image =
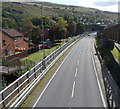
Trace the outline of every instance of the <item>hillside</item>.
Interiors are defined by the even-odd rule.
[[[106,22],[104,23],[112,22],[112,23],[117,21],[117,13],[108,12],[97,10],[99,9],[86,8],[78,6],[72,6],[56,4],[52,3],[44,2],[33,2],[29,3],[25,2],[24,3],[8,2],[3,2],[2,5],[2,17],[7,18],[14,19],[15,21],[19,21],[25,18],[33,17],[37,16],[41,16],[41,4],[42,6],[43,14],[44,16],[48,16],[52,18],[55,17],[64,16],[75,16],[76,18],[77,19],[82,21],[85,22],[87,21],[95,23],[98,22]]]

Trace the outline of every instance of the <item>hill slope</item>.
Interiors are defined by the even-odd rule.
[[[84,22],[88,21],[93,22],[117,22],[117,13],[101,11],[97,9],[87,8],[76,6],[72,6],[56,4],[52,3],[44,2],[30,2],[32,3],[25,2],[21,3],[15,2],[3,2],[2,5],[2,17],[6,18],[10,18],[15,20],[16,21],[20,21],[22,19],[31,17],[40,16],[41,16],[41,5],[42,7],[43,15],[46,16],[52,17],[67,16],[75,16],[76,18],[77,19],[82,20]]]

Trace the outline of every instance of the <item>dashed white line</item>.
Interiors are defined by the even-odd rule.
[[[79,65],[79,61],[78,59],[77,66]]]
[[[75,86],[75,82],[74,80],[72,91],[71,98],[73,98],[74,94]]]
[[[76,67],[75,78],[77,76],[78,70]]]

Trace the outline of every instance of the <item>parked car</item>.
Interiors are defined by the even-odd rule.
[[[42,49],[50,49],[51,47],[51,46],[44,44],[39,47]]]

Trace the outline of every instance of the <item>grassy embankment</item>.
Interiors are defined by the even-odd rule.
[[[115,46],[114,48],[111,52],[116,60],[119,62],[120,58],[120,53]]]
[[[118,62],[115,61],[118,60],[119,60],[120,56],[120,54],[116,48],[115,46],[113,50],[111,50],[108,48],[104,46],[101,46],[100,39],[97,37],[96,36],[97,49],[100,53],[102,57],[104,65],[105,64],[106,65],[112,76],[116,82],[119,88],[120,88],[120,78],[119,80],[120,76],[120,66]]]
[[[21,60],[23,61],[27,59],[32,61],[33,62],[39,61],[42,60],[43,56],[43,50],[39,50],[39,51],[30,55],[29,56],[22,59]],[[46,56],[47,56],[54,51],[63,44],[63,42],[61,45],[55,46],[49,49],[44,49],[45,55]]]
[[[21,59],[21,61],[23,61],[27,59],[33,61],[31,62],[36,62],[42,60],[43,58],[43,50],[39,50],[38,52],[32,54],[27,57]],[[49,49],[44,49],[45,54],[45,58],[47,56],[58,48],[64,44],[65,44],[65,42],[67,42],[77,37],[75,35],[74,37],[68,38],[67,37],[66,41],[58,44],[58,45],[53,47]]]

